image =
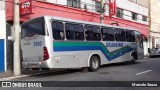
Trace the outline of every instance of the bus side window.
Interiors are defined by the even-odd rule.
[[[120,33],[121,41],[126,41],[126,31],[122,29],[121,28]]]
[[[93,35],[92,37],[92,35],[93,31],[92,33],[92,28],[93,27],[89,26],[84,27],[86,28],[85,34],[86,40],[92,40]]]
[[[118,41],[126,41],[126,35],[125,30],[117,28],[114,30],[115,34],[115,40]]]
[[[100,41],[101,39],[100,32],[100,28],[95,26],[85,26],[86,30],[85,32],[86,38],[86,40],[91,41],[95,41],[93,40],[97,41]]]
[[[113,28],[101,28],[102,36],[103,40],[106,41],[114,41],[114,32]]]
[[[120,30],[119,29],[115,29],[114,31],[115,39],[116,41],[120,41]]]
[[[134,31],[128,30],[126,30],[126,36],[127,42],[135,42],[135,35]]]
[[[75,29],[74,34],[75,40],[84,40],[84,30],[82,25],[76,24],[74,26],[74,31]]]
[[[74,34],[73,36],[74,32],[73,34],[74,30],[74,26],[72,24],[66,23],[65,26],[66,34],[66,38],[69,40],[74,40],[74,36],[73,38]]]
[[[64,38],[64,27],[62,22],[53,21],[52,24],[52,34],[54,39],[57,40],[63,40]]]
[[[79,24],[70,23],[66,23],[65,25],[66,33],[66,38],[69,40],[84,40],[84,32],[83,25]]]
[[[93,27],[93,40],[100,41],[101,40],[100,29],[99,27]]]

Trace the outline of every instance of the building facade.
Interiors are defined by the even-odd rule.
[[[160,48],[160,0],[150,0],[149,4],[150,2],[150,22],[151,20],[150,25],[150,38],[149,36],[150,44],[150,48]]]
[[[101,11],[100,4],[100,0],[31,0],[32,4],[32,13],[28,15],[24,15],[20,17],[21,22],[25,21],[29,19],[37,17],[46,15],[50,15],[55,16],[68,18],[86,21],[100,23],[100,9]],[[145,2],[147,0],[116,0],[116,4],[117,10],[116,15],[115,15],[111,17],[109,15],[109,0],[103,0],[104,2],[104,11],[105,9],[104,16],[104,24],[111,25],[116,25],[131,28],[135,29],[141,32],[144,36],[146,39],[149,35],[149,23],[148,12],[148,8],[146,4],[146,3],[141,2],[143,1]],[[7,21],[10,23],[14,22],[13,21],[13,3],[6,3],[6,9]],[[148,50],[148,44],[147,39],[145,43],[144,41],[144,49],[146,55],[148,53],[147,48]],[[19,0],[22,2],[26,1],[28,0]],[[14,0],[8,0],[12,2]]]

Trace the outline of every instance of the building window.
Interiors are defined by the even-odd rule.
[[[96,1],[95,1],[95,9],[98,13],[99,12],[101,11],[101,7],[100,2]]]
[[[123,9],[117,8],[117,10],[116,17],[123,18]]]
[[[128,0],[131,1],[135,3],[137,3],[137,0]]]
[[[80,8],[80,0],[67,0],[67,5],[72,7],[79,8]]]
[[[146,16],[142,16],[142,21],[147,21],[147,17]]]
[[[132,12],[132,20],[137,20],[137,13]]]

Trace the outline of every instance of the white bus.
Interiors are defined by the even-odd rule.
[[[99,69],[100,65],[119,62],[126,62],[135,63],[135,60],[143,59],[144,55],[143,48],[143,43],[141,35],[139,32],[133,29],[125,28],[117,26],[112,26],[101,24],[95,23],[76,20],[63,18],[59,17],[45,16],[37,18],[24,22],[21,26],[22,30],[21,35],[21,47],[23,60],[22,63],[23,68],[28,69],[56,69],[61,68],[66,69],[85,68],[85,67],[89,68],[90,71],[95,71]]]

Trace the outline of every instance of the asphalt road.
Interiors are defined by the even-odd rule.
[[[80,70],[62,71],[49,73],[41,75],[27,77],[15,79],[11,80],[14,81],[159,81],[160,83],[160,58],[147,58],[149,59],[140,60],[135,63],[136,64],[130,64],[132,65],[122,63],[116,64],[111,64],[103,66],[96,72],[81,72]],[[160,90],[160,87],[115,87],[80,87],[66,87],[53,87],[51,88],[34,88],[34,90],[44,90],[42,89],[48,90],[52,89],[53,90],[75,90],[82,90],[80,89],[87,90],[109,90],[141,90],[139,89],[146,90]],[[33,88],[14,88],[12,89],[19,90],[26,90],[30,89],[33,90]],[[10,88],[3,88],[3,90],[10,90]],[[1,87],[0,89],[1,90]]]

